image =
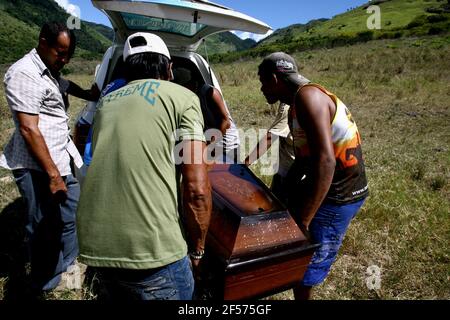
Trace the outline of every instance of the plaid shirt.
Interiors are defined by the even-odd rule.
[[[61,78],[55,79],[45,65],[35,49],[34,49],[9,68],[4,79],[6,98],[14,119],[16,129],[11,139],[6,146],[3,154],[0,158],[0,166],[11,170],[25,168],[43,171],[41,167],[30,153],[25,142],[19,130],[19,122],[17,116],[17,112],[39,115],[39,122],[38,126],[43,136],[49,150],[52,159],[60,172],[61,176],[71,175],[70,158],[71,156],[78,168],[82,166],[82,159],[70,137],[70,130],[68,124],[69,119],[64,101],[63,95],[68,86],[68,81]]]

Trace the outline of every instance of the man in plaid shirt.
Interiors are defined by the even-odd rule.
[[[82,159],[70,137],[70,130],[68,124],[69,117],[66,109],[65,96],[71,89],[79,87],[60,77],[59,72],[69,61],[75,49],[75,36],[64,24],[48,23],[43,26],[40,33],[38,46],[10,67],[5,76],[4,80],[6,97],[15,123],[16,129],[0,158],[0,166],[12,170],[18,187],[27,207],[26,243],[31,264],[31,282],[33,294],[53,289],[60,283],[62,273],[74,262],[78,254],[78,247],[75,223],[75,216],[80,190],[78,182],[72,175],[71,159],[78,167],[82,167]],[[82,97],[89,98],[88,90]]]

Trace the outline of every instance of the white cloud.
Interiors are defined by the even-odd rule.
[[[257,34],[246,32],[236,31],[232,31],[233,33],[239,37],[244,40],[247,39],[252,39],[258,42],[267,37],[273,33],[273,30],[269,30],[266,34]]]
[[[58,3],[59,6],[65,9],[66,9],[69,3],[68,0],[53,0]]]
[[[80,12],[80,8],[78,6],[71,4],[70,3],[66,10],[70,15],[80,18],[81,16]]]
[[[53,0],[69,14],[76,17],[80,18],[81,16],[79,7],[75,5],[70,3],[69,0]]]

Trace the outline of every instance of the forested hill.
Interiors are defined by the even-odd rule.
[[[37,46],[39,30],[44,23],[50,21],[67,21],[69,15],[53,0],[0,0],[0,19],[1,23],[0,30],[0,64],[10,63],[15,61],[20,58],[32,48]],[[87,59],[100,59],[102,55],[113,40],[114,33],[111,28],[106,26],[81,20],[81,30],[75,30],[77,38],[77,50],[75,56]],[[243,40],[230,32],[226,32],[213,35],[209,37],[206,42],[208,53],[211,54],[226,53],[248,49],[254,46],[256,42],[252,40]],[[204,53],[203,47],[201,47],[202,53]]]
[[[50,21],[66,21],[70,17],[54,0],[0,0],[0,21],[2,21],[0,28],[0,40],[2,44],[0,47],[0,63],[9,63],[15,61],[32,48],[37,45],[39,30],[44,23]],[[85,21],[81,21],[81,30],[75,30],[78,44],[76,55],[88,59],[99,58],[110,44],[113,37],[113,32],[111,28],[101,25]]]

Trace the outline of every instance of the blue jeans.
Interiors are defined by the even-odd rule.
[[[103,298],[107,300],[121,301],[140,300],[191,300],[193,295],[194,287],[194,281],[189,259],[187,256],[182,259],[163,267],[153,269],[141,270],[106,268],[94,268],[99,274],[99,278],[103,285],[106,294]]]
[[[365,198],[357,202],[345,205],[325,204],[321,206],[311,222],[309,230],[313,239],[322,245],[315,252],[301,282],[302,286],[314,286],[323,282],[327,276],[342,244],[343,239],[351,221],[364,203]]]
[[[74,262],[78,254],[78,245],[75,222],[77,205],[80,193],[80,187],[77,180],[71,175],[62,178],[67,186],[67,199],[61,203],[54,201],[51,195],[49,187],[49,178],[45,173],[28,169],[12,170],[17,185],[25,202],[27,215],[25,228],[26,242],[31,269],[31,281],[32,289],[38,291],[54,289],[60,282],[62,273]]]

